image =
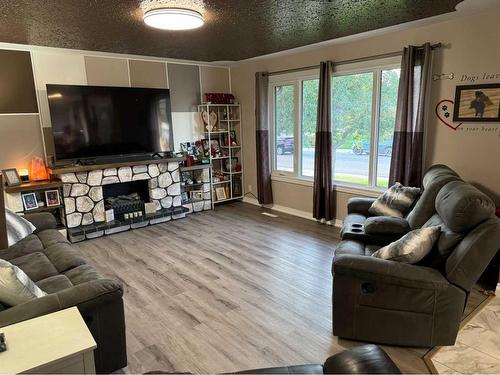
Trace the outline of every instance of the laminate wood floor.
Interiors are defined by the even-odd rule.
[[[239,202],[218,207],[213,211],[193,214],[183,219],[80,243],[77,245],[96,268],[105,275],[122,281],[125,289],[124,299],[127,331],[128,366],[123,372],[139,373],[154,370],[203,373],[226,372],[254,368],[306,363],[321,363],[330,355],[360,343],[339,339],[331,334],[331,297],[332,279],[330,271],[333,250],[338,240],[338,230],[308,220],[275,212],[280,217],[274,218],[260,214],[269,210]],[[427,350],[384,346],[384,348],[403,371],[423,373],[428,371],[422,359]]]

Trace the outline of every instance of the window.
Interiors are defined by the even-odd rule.
[[[333,178],[336,185],[360,186],[367,188],[387,188],[388,182],[400,71],[398,57],[375,61],[339,66],[332,78],[332,132]],[[273,175],[310,180],[314,175],[314,154],[319,81],[317,70],[292,73],[270,77],[270,89],[273,93],[270,105],[271,111],[273,138],[272,150],[273,164]]]

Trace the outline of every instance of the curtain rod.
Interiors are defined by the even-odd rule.
[[[377,55],[369,56],[347,60],[339,61],[334,63],[334,65],[342,65],[354,63],[367,61],[375,59],[393,57],[402,55],[402,51],[398,51],[396,52],[391,52]],[[288,73],[319,68],[319,64],[315,65],[302,67],[283,70],[270,72],[269,71],[268,76],[278,75],[279,74]],[[442,47],[442,43],[431,44],[431,49],[438,49]],[[422,46],[418,48],[424,48]]]

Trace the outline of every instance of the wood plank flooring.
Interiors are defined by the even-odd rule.
[[[268,210],[243,203],[234,203],[219,207],[214,211],[193,214],[183,219],[80,243],[79,247],[93,265],[102,273],[123,282],[127,331],[128,365],[124,372],[139,373],[153,370],[207,373],[236,371],[253,368],[306,363],[322,363],[328,356],[359,343],[339,339],[331,334],[331,294],[332,282],[330,270],[334,246],[338,242],[336,229],[307,220],[279,213],[277,218],[261,215]],[[383,347],[404,372],[428,372],[422,358],[427,350],[395,347]]]

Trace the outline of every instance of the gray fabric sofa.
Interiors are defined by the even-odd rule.
[[[372,216],[368,210],[376,198],[352,198],[348,201],[347,208],[348,214],[345,219],[340,233],[342,240],[350,240],[361,241],[373,244],[385,245],[399,238],[408,232],[415,229],[421,228],[431,216],[435,214],[435,199],[441,188],[449,182],[454,181],[459,181],[460,177],[450,168],[444,165],[433,165],[425,174],[423,178],[423,192],[412,208],[410,212],[403,218],[380,216]]]
[[[87,263],[78,250],[69,243],[56,229],[55,217],[48,213],[38,213],[23,216],[38,228],[34,233],[7,249],[0,250],[0,258],[8,261],[22,269],[47,295],[12,307],[0,305],[0,327],[5,326],[74,306],[76,305],[98,345],[94,353],[97,373],[109,373],[125,367],[127,362],[126,351],[124,309],[122,297],[123,293],[122,286],[116,281],[103,277]]]
[[[422,226],[442,225],[442,233],[432,252],[418,264],[412,265],[370,257],[381,246],[353,240],[342,240],[336,249],[332,268],[333,280],[333,333],[338,336],[353,339],[388,344],[425,347],[449,345],[454,344],[469,292],[500,247],[500,220],[494,216],[494,203],[487,196],[471,185],[459,180],[446,183],[439,191],[435,201],[435,212]]]

